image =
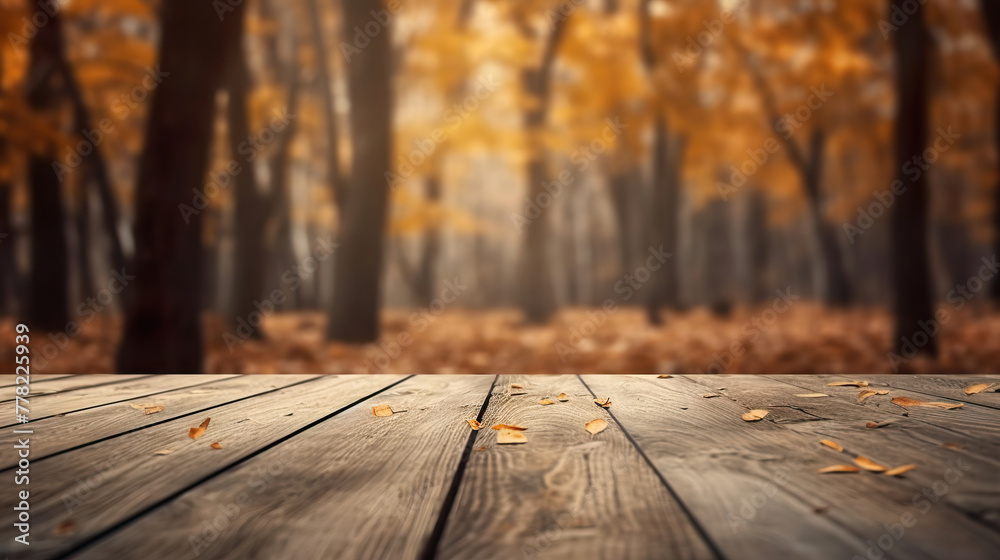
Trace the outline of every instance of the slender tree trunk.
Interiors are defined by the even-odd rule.
[[[646,302],[647,318],[652,325],[662,325],[661,308],[665,306],[676,306],[679,299],[679,283],[677,251],[680,215],[680,192],[681,172],[687,140],[680,136],[671,146],[666,118],[662,115],[658,115],[654,124],[652,196],[649,206],[650,214],[648,218],[648,242],[651,247],[663,247],[665,252],[672,255],[652,277],[649,293]]]
[[[801,170],[807,196],[811,222],[820,250],[825,273],[825,299],[827,304],[837,307],[849,304],[852,298],[851,287],[837,240],[837,230],[830,225],[825,218],[822,206],[822,182],[825,140],[825,135],[818,130],[812,133],[809,163]]]
[[[348,62],[349,94],[351,106],[352,155],[350,196],[342,213],[340,246],[335,255],[334,295],[328,331],[329,339],[351,342],[369,342],[377,340],[379,333],[379,318],[382,272],[389,189],[384,175],[391,167],[393,104],[391,29],[386,29],[377,35],[361,52],[353,54]],[[363,28],[371,17],[370,11],[383,9],[381,0],[358,0],[343,3],[343,31],[345,36],[353,36],[355,27]]]
[[[14,238],[11,220],[11,204],[12,184],[0,178],[0,316],[7,316],[11,311],[10,302],[17,299],[17,271],[14,253]],[[2,149],[0,149],[0,156],[4,155]]]
[[[907,192],[898,198],[895,205],[890,211],[892,216],[891,229],[893,268],[894,303],[896,322],[893,342],[895,351],[907,357],[904,349],[911,345],[932,355],[937,356],[937,340],[926,333],[923,325],[930,325],[934,319],[934,310],[928,250],[928,207],[929,189],[925,173],[914,181],[903,175],[904,164],[926,148],[929,106],[927,66],[929,36],[922,7],[911,15],[911,19],[892,35],[896,56],[896,88],[898,108],[895,127],[895,165],[897,179],[908,183]],[[900,10],[904,0],[892,0],[891,6]],[[919,344],[925,336],[928,342]]]
[[[89,187],[93,180],[93,169],[88,163],[76,193],[77,197],[75,208],[75,212],[77,264],[79,279],[80,296],[85,297],[90,297],[94,294],[93,273],[91,262],[91,240],[90,236],[91,222]]]
[[[63,331],[68,320],[68,252],[66,234],[66,225],[60,179],[52,165],[56,146],[48,146],[47,152],[31,154],[29,162],[29,180],[31,196],[31,284],[27,312],[29,324],[34,330]],[[60,121],[58,113],[65,99],[65,85],[57,70],[62,56],[61,17],[58,13],[52,16],[48,25],[40,27],[31,46],[31,66],[29,72],[28,104],[32,109],[48,118],[57,129]],[[41,9],[41,2],[31,4],[32,10]]]
[[[317,73],[323,105],[324,119],[324,127],[328,144],[327,149],[328,182],[332,190],[338,211],[342,216],[346,201],[347,188],[340,167],[338,138],[338,118],[333,88],[327,56],[327,48],[323,40],[322,17],[317,0],[307,0],[310,19],[312,38],[316,55]],[[347,31],[345,36],[351,36],[352,31]]]
[[[767,195],[760,191],[753,192],[749,201],[747,227],[749,249],[748,253],[750,289],[748,290],[751,301],[756,302],[763,302],[770,296],[769,275],[768,225],[767,220],[768,213],[767,204]]]
[[[989,0],[981,0],[980,4],[991,42],[995,60],[1000,64],[1000,3]],[[994,195],[995,202],[993,219],[994,227],[994,255],[1000,255],[1000,178],[998,180]],[[994,118],[994,128],[998,167],[1000,172],[1000,88],[998,88],[996,95]],[[1000,278],[996,278],[993,283],[991,295],[994,300],[1000,301]]]
[[[203,186],[207,168],[216,93],[225,70],[230,34],[238,32],[245,3],[238,4],[221,19],[211,6],[199,0],[172,0],[161,5],[161,30],[160,62],[162,70],[171,75],[154,91],[144,150],[140,162],[137,187],[136,252],[133,276],[125,290],[134,290],[125,321],[125,330],[118,357],[118,371],[122,373],[195,373],[202,369],[202,346],[200,316],[201,282],[201,220],[198,212],[183,214],[178,209],[193,202],[192,188]]]
[[[631,196],[632,185],[630,176],[626,173],[616,172],[609,179],[608,185],[610,190],[612,204],[618,230],[619,252],[621,271],[622,276],[629,273],[633,263],[633,255],[636,249],[636,244],[631,234],[633,223]]]
[[[418,301],[424,306],[434,299],[435,269],[440,256],[441,246],[441,230],[437,220],[433,221],[425,235],[422,255],[416,279]],[[426,180],[426,196],[429,203],[439,205],[442,199],[440,173],[434,172]]]

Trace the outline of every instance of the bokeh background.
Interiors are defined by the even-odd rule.
[[[0,0],[0,371],[14,371],[14,325],[29,325],[34,373],[140,372],[286,373],[843,372],[1000,372],[1000,313],[998,309],[997,68],[1000,10],[991,0],[388,0],[170,0]]]

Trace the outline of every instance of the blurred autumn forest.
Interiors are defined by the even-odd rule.
[[[998,128],[997,59],[1000,54],[1000,5],[990,0],[363,0],[0,0],[0,371],[14,371],[14,324],[30,326],[33,373],[226,373],[901,372],[905,371],[1000,372]]]

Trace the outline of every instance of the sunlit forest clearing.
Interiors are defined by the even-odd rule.
[[[14,372],[16,323],[31,328],[32,369],[38,373],[799,373],[1000,372],[1000,192],[998,181],[997,57],[1000,52],[1000,5],[990,1],[928,0],[386,0],[169,0],[0,0],[0,372]]]

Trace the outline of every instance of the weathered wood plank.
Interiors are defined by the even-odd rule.
[[[385,388],[402,378],[398,376],[348,376],[344,377],[325,377],[213,410],[207,432],[198,440],[189,439],[188,431],[202,421],[201,415],[177,419],[33,463],[31,469],[32,544],[28,553],[9,537],[0,542],[0,555],[8,554],[13,558],[44,559],[61,554],[210,476],[352,403]],[[307,502],[313,489],[303,484],[290,494],[296,502]],[[12,511],[14,493],[0,494],[0,507]],[[153,552],[147,558],[176,557]],[[176,544],[187,547],[187,534]],[[153,535],[134,533],[140,541]],[[138,554],[125,552],[122,557],[137,558]],[[221,442],[222,449],[210,448],[213,442]],[[168,455],[155,455],[160,450],[170,450]],[[13,529],[3,528],[4,536]]]
[[[315,375],[280,375],[254,376],[243,375],[193,387],[187,387],[149,397],[143,397],[124,402],[91,408],[78,412],[44,419],[29,425],[35,433],[31,449],[33,460],[39,460],[52,454],[145,427],[221,406],[262,393],[289,386],[316,377]],[[8,431],[0,432],[0,447],[9,448],[15,444],[18,436]],[[162,412],[147,415],[142,411],[131,406],[163,406]],[[4,462],[0,470],[6,470],[16,465],[16,457],[9,455],[0,460]]]
[[[86,388],[116,384],[148,376],[142,375],[99,375],[89,374],[85,375],[60,376],[49,381],[39,380],[37,375],[31,376],[30,388],[31,392],[30,397],[61,393]],[[0,394],[0,402],[9,402],[15,400],[13,390],[8,394]]]
[[[84,388],[65,393],[59,393],[31,398],[27,407],[30,411],[29,416],[33,422],[58,415],[102,405],[120,402],[186,387],[200,385],[232,377],[231,375],[163,375],[159,376],[145,376],[125,382]],[[0,403],[0,421],[7,422],[2,428],[17,425],[11,421],[15,418],[15,402]]]
[[[81,552],[78,558],[180,558],[195,555],[247,559],[316,558],[378,558],[409,559],[419,557],[435,524],[469,438],[470,428],[465,419],[477,417],[493,383],[493,376],[421,376],[407,381],[289,439],[188,492]],[[384,403],[408,411],[387,417],[373,417],[371,406]]]
[[[802,389],[777,380],[756,376],[729,376],[684,376],[702,384],[725,384],[725,396],[747,408],[767,408],[778,422],[794,406],[806,412],[811,419],[804,421],[787,421],[786,427],[812,437],[815,446],[822,439],[830,439],[845,447],[845,455],[822,447],[831,462],[849,463],[852,457],[859,454],[889,467],[911,464],[919,465],[899,483],[908,484],[915,493],[932,486],[947,475],[951,479],[947,491],[940,499],[970,515],[987,520],[1000,528],[1000,478],[995,477],[1000,465],[1000,449],[965,438],[960,449],[950,449],[943,445],[957,443],[955,433],[912,419],[869,410],[834,398],[799,398]],[[866,421],[891,422],[883,427],[875,429],[865,427]]]
[[[67,377],[73,377],[72,375],[62,374],[33,374],[30,376],[32,384],[46,382]],[[15,374],[2,374],[0,377],[0,388],[12,387],[15,386]]]
[[[576,376],[532,376],[501,377],[494,390],[467,466],[438,551],[441,559],[578,558],[608,559],[677,558],[710,558],[714,556],[680,506],[605,410],[599,407]],[[527,445],[497,445],[493,424],[510,423],[527,427]],[[584,429],[587,422],[601,418],[610,426],[594,436]],[[510,383],[520,383],[527,395],[511,396]],[[556,402],[552,405],[538,404],[546,395]],[[564,391],[570,397],[566,403],[555,398]]]
[[[772,421],[745,422],[740,417],[747,409],[728,398],[703,399],[704,387],[684,378],[660,380],[654,377],[586,376],[584,380],[598,396],[613,398],[611,412],[642,449],[726,556],[736,558],[815,557],[818,550],[825,557],[855,557],[882,553],[876,541],[888,539],[889,557],[910,558],[991,558],[1000,544],[1000,537],[989,528],[969,521],[947,507],[931,507],[925,512],[914,503],[915,493],[900,480],[866,473],[851,475],[820,475],[815,470],[831,464],[830,457],[813,440]],[[902,539],[884,535],[889,528],[913,516],[916,526],[902,527]]]
[[[934,401],[954,403],[959,402],[950,399],[930,398],[926,395],[901,389],[891,388],[882,383],[873,381],[875,376],[859,376],[853,377],[818,375],[780,375],[767,377],[801,387],[807,390],[827,393],[832,397],[855,404],[861,389],[853,387],[829,387],[827,383],[849,380],[861,380],[870,382],[870,388],[879,389],[891,389],[888,395],[868,398],[861,406],[869,410],[877,410],[900,416],[904,416],[943,428],[992,445],[1000,445],[1000,425],[995,409],[966,404],[961,409],[949,410],[931,407],[915,407],[905,408],[892,403],[891,399],[897,397],[906,397],[926,401]]]
[[[907,390],[928,396],[937,397],[993,408],[1000,409],[1000,392],[983,392],[970,395],[965,393],[964,389],[974,384],[982,383],[989,384],[1000,384],[999,379],[982,376],[946,376],[924,375],[875,375],[870,377],[868,381],[889,387]],[[928,399],[925,396],[924,400],[941,400],[939,399]]]

